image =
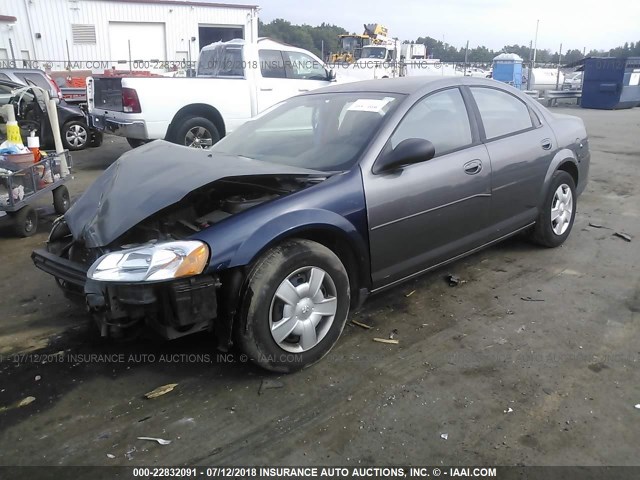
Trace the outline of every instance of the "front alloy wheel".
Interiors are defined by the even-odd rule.
[[[235,325],[237,338],[243,350],[253,362],[266,369],[279,372],[290,372],[304,368],[316,362],[329,352],[338,339],[345,325],[350,305],[350,281],[344,265],[333,251],[318,243],[302,239],[292,239],[274,247],[261,256],[254,264],[247,278],[247,285],[243,293],[239,320]]]
[[[322,341],[333,324],[337,309],[337,294],[335,284],[330,275],[320,268],[307,266],[296,270],[283,281],[276,291],[271,304],[269,319],[269,323],[272,336],[275,341],[283,350],[294,353],[308,351]]]

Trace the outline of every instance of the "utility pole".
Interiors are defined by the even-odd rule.
[[[529,56],[529,65],[527,77],[527,90],[531,90],[531,78],[532,74],[533,64],[532,57],[533,59],[532,41],[530,41]]]
[[[468,59],[468,50],[469,42],[467,39],[465,51],[464,68],[464,76],[466,76],[467,67]]]
[[[539,20],[538,18],[536,25],[536,30],[534,40],[534,48],[533,59],[533,63],[534,65],[536,61],[537,51],[537,42],[539,26]]]
[[[560,45],[558,63],[557,70],[556,89],[557,91],[559,87],[559,80],[560,70],[562,55],[562,42]]]

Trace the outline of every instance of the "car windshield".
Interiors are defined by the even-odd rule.
[[[303,168],[325,171],[343,171],[351,168],[390,112],[400,103],[400,96],[383,93],[332,93],[301,96],[289,99],[243,125],[212,147],[212,151]]]
[[[366,47],[362,49],[362,54],[361,58],[367,58],[384,59],[386,55],[387,49],[383,47]]]

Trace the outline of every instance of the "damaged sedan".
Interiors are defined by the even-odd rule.
[[[489,79],[425,77],[361,82],[324,88],[284,101],[233,132],[209,150],[196,150],[156,141],[122,155],[54,224],[45,249],[33,251],[34,265],[52,275],[67,296],[85,304],[105,337],[127,338],[150,328],[169,340],[202,331],[213,331],[222,350],[237,344],[256,364],[273,371],[290,372],[312,364],[328,353],[343,330],[350,309],[357,307],[366,297],[523,231],[543,247],[560,246],[568,237],[575,219],[577,198],[587,183],[590,156],[585,128],[581,119],[554,114],[513,88]]]

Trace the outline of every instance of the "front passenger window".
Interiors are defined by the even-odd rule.
[[[402,141],[409,138],[420,138],[428,140],[433,143],[437,156],[471,145],[472,141],[472,135],[466,107],[459,89],[452,88],[429,95],[415,104],[402,120],[391,138],[391,147],[394,148]]]

